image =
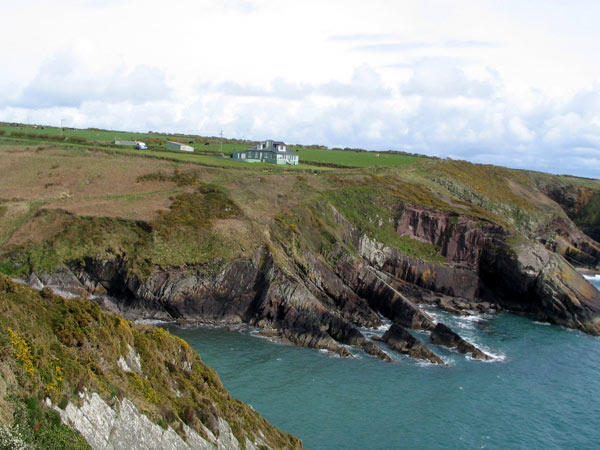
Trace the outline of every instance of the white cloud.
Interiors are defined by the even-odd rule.
[[[219,92],[225,95],[235,97],[256,97],[275,98],[293,100],[302,100],[310,96],[319,96],[339,98],[362,98],[374,100],[391,97],[391,90],[384,86],[380,75],[370,66],[363,64],[353,71],[350,82],[342,82],[335,80],[314,84],[289,82],[280,77],[275,78],[265,87],[255,84],[241,84],[232,80],[215,84],[203,82],[198,85],[199,91],[205,93],[213,91]]]
[[[600,59],[592,57],[600,52],[600,32],[592,18],[599,7],[584,3],[564,6],[556,2],[544,5],[544,15],[532,14],[532,6],[511,0],[498,4],[466,0],[459,7],[441,0],[404,2],[344,0],[318,1],[229,0],[225,2],[177,0],[165,7],[161,1],[107,0],[24,1],[3,3],[0,7],[2,17],[10,17],[0,30],[0,39],[12,45],[0,47],[0,60],[7,62],[0,73],[0,120],[58,124],[63,117],[73,126],[175,131],[215,135],[222,129],[227,136],[253,139],[272,137],[294,142],[380,149],[401,149],[511,166],[598,176],[600,137]]]
[[[118,68],[103,74],[95,74],[74,52],[64,51],[56,54],[42,63],[38,73],[26,86],[13,102],[14,106],[30,108],[58,107],[62,106],[76,107],[87,101],[103,101],[109,103],[121,103],[125,102],[138,103],[166,99],[171,96],[171,90],[166,83],[165,75],[161,70],[146,66],[135,66],[130,69]]]
[[[458,60],[451,58],[426,58],[418,61],[414,64],[412,75],[409,81],[403,86],[403,92],[409,95],[416,95],[429,96],[441,98],[449,98],[461,96],[466,97],[487,97],[493,94],[494,88],[491,82],[467,78],[463,68]]]

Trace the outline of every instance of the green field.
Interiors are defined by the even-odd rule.
[[[92,129],[61,128],[48,126],[18,124],[18,126],[2,123],[0,127],[0,132],[5,131],[4,136],[10,136],[16,133],[33,133],[39,136],[39,139],[44,140],[43,135],[55,137],[65,136],[68,142],[70,137],[81,138],[99,144],[109,145],[115,140],[140,140],[146,142],[150,148],[161,148],[166,149],[166,141],[171,140],[181,142],[194,147],[195,151],[221,153],[221,143],[219,137],[205,137],[192,135],[159,133],[142,133],[123,131]],[[223,139],[222,148],[223,154],[230,154],[234,151],[244,149],[254,145],[254,142],[237,140]]]
[[[141,140],[147,144],[152,156],[161,157],[214,166],[241,166],[249,163],[236,162],[226,158],[216,158],[210,155],[227,157],[235,151],[243,150],[255,145],[254,141],[223,139],[222,144],[219,137],[205,137],[192,135],[157,133],[141,133],[93,129],[79,129],[29,125],[0,123],[0,136],[3,140],[10,139],[27,140],[28,143],[37,143],[41,141],[62,142],[62,136],[65,143],[80,145],[92,145],[98,147],[106,147],[127,153],[139,151],[126,147],[112,145],[113,140]],[[401,166],[413,163],[423,158],[415,155],[346,150],[330,150],[320,147],[291,146],[291,149],[299,154],[301,163],[299,169],[310,169],[312,164],[321,166],[328,165],[352,168],[381,166],[382,167]],[[167,139],[184,143],[193,147],[196,152],[192,153],[167,150],[166,145]],[[272,164],[259,164],[258,166],[272,167]]]
[[[230,167],[234,167],[256,171],[263,171],[265,170],[277,172],[288,171],[298,171],[315,170],[324,171],[333,170],[329,167],[324,167],[308,164],[300,164],[296,166],[286,165],[277,165],[265,163],[248,163],[234,160],[227,157],[222,157],[217,154],[213,155],[193,152],[178,151],[151,147],[147,150],[137,150],[131,147],[95,144],[87,144],[64,142],[46,141],[42,139],[20,138],[13,138],[9,136],[0,136],[0,145],[24,145],[46,147],[44,146],[67,149],[85,149],[101,151],[113,154],[124,154],[137,157],[152,158],[198,164],[203,166],[220,167],[225,168]]]
[[[329,164],[350,167],[365,167],[380,166],[384,167],[397,166],[401,166],[413,163],[423,158],[420,156],[369,151],[335,150],[330,150],[319,148],[291,147],[292,150],[298,153],[301,161],[322,164]]]

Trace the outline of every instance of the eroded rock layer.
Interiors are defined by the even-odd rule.
[[[368,236],[353,226],[335,209],[333,215],[346,233],[328,257],[306,248],[301,258],[291,250],[283,258],[262,247],[258,248],[251,259],[237,260],[216,273],[201,267],[155,269],[144,280],[131,272],[125,259],[99,260],[90,258],[70,263],[51,274],[37,277],[33,273],[29,280],[32,285],[47,285],[77,294],[88,293],[98,295],[106,305],[115,308],[127,317],[195,321],[222,324],[248,323],[261,329],[263,334],[302,346],[328,350],[341,356],[350,356],[352,346],[384,360],[390,359],[385,350],[366,339],[360,327],[375,328],[382,326],[381,316],[393,321],[396,332],[400,327],[431,332],[431,341],[472,355],[473,359],[488,359],[487,355],[466,342],[446,326],[436,322],[417,305],[423,303],[433,304],[453,313],[468,314],[470,310],[489,311],[507,309],[530,314],[534,318],[600,335],[600,294],[559,254],[538,243],[527,242],[521,245],[508,245],[509,236],[501,227],[471,218],[404,205],[399,211],[395,227],[397,234],[436,245],[446,261],[432,262],[409,256]],[[411,356],[439,363],[439,358],[423,346],[414,351],[408,344],[393,340],[403,333],[391,333],[386,340],[395,342],[392,348]],[[586,255],[595,265],[599,261],[593,245]],[[348,243],[356,248],[356,254],[347,249]]]

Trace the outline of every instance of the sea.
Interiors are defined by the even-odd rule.
[[[469,448],[512,449],[600,449],[600,339],[577,331],[536,321],[507,312],[491,315],[455,316],[433,309],[427,310],[437,320],[442,320],[465,338],[495,357],[492,362],[480,362],[440,347],[431,346],[449,365],[444,367],[418,362],[407,357],[396,355],[393,363],[385,363],[354,349],[354,358],[340,358],[321,351],[276,343],[258,336],[256,329],[242,327],[236,330],[203,327],[184,329],[169,326],[169,331],[181,337],[199,352],[204,362],[216,370],[225,386],[233,396],[249,404],[273,424],[300,438],[308,449],[458,449]],[[382,335],[386,327],[361,330],[367,335]],[[587,278],[600,290],[600,275]],[[424,339],[427,335],[415,333]]]

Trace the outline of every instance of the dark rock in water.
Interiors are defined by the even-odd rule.
[[[381,340],[389,345],[394,350],[407,355],[413,358],[429,361],[436,364],[444,365],[444,362],[434,353],[422,343],[415,338],[406,330],[398,324],[394,324],[386,331]]]
[[[430,338],[432,343],[448,347],[453,348],[457,347],[462,340],[460,336],[454,332],[447,326],[441,323],[438,323],[432,332]]]
[[[408,328],[414,329],[431,330],[434,326],[434,321],[416,305],[395,289],[377,271],[361,262],[357,264],[352,264],[348,262],[340,262],[337,266],[337,272],[347,285],[351,287],[358,295],[365,299],[374,310],[380,311],[383,315]]]
[[[362,347],[365,352],[385,361],[390,362],[392,361],[391,357],[386,353],[378,346],[372,343],[373,342],[366,341]]]
[[[430,338],[433,344],[439,345],[451,348],[456,348],[461,353],[465,354],[470,353],[472,358],[482,360],[491,360],[492,358],[473,345],[467,342],[447,326],[441,323],[438,323],[431,333]]]

